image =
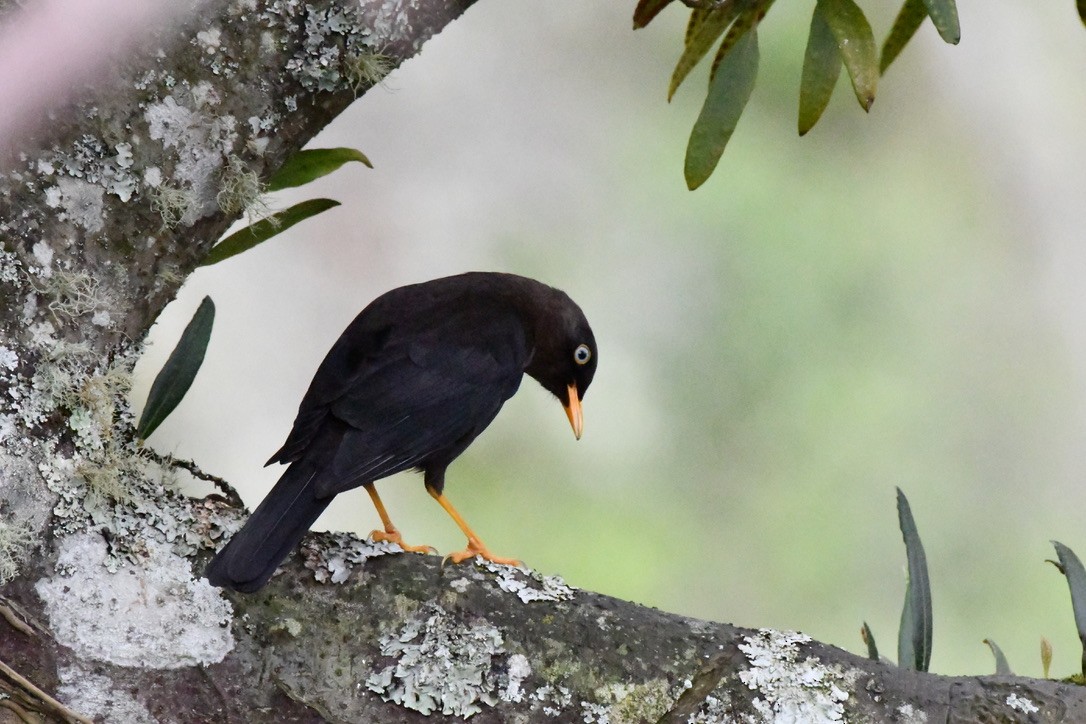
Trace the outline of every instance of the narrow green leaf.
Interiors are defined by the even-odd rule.
[[[737,42],[762,20],[773,0],[745,0],[745,5],[738,16],[725,35],[711,65],[710,78],[710,85],[715,79],[718,67],[723,59]]]
[[[817,122],[827,106],[840,73],[842,65],[834,36],[823,16],[820,6],[816,4],[812,16],[802,72],[800,92],[798,127],[799,136],[805,135]]]
[[[633,21],[633,28],[636,30],[646,26],[667,6],[674,0],[639,0],[634,12]]]
[[[897,499],[899,522],[906,548],[908,573],[905,599],[899,631],[898,646],[898,663],[899,667],[921,671],[928,671],[932,646],[932,601],[925,554],[908,502],[903,492],[898,488]]]
[[[960,29],[957,9],[955,0],[923,0],[929,14],[940,35],[945,42],[951,44],[957,44],[960,40]]]
[[[871,630],[866,620],[861,628],[861,637],[866,646],[868,658],[873,661],[879,661],[879,655],[875,639]]]
[[[818,0],[818,4],[827,23],[836,39],[840,55],[849,74],[857,99],[864,110],[869,110],[875,97],[879,75],[879,66],[877,48],[871,27],[862,11],[853,0]]]
[[[1049,673],[1053,654],[1053,650],[1051,642],[1046,637],[1042,636],[1040,643],[1040,651],[1043,673],[1042,678],[1046,679],[1049,678]]]
[[[299,203],[236,232],[227,237],[214,246],[199,266],[207,266],[217,263],[248,250],[284,231],[299,222],[340,205],[340,201],[318,198]]]
[[[708,8],[697,6],[692,8],[690,17],[688,20],[684,36],[684,46],[689,44],[692,38],[710,12]]]
[[[883,45],[880,62],[880,73],[884,73],[889,66],[898,56],[905,46],[911,39],[924,20],[928,17],[928,12],[924,4],[924,0],[905,0]]]
[[[291,156],[267,182],[266,190],[270,192],[302,185],[333,172],[346,163],[356,161],[372,169],[372,164],[366,156],[356,149],[341,147],[336,148],[302,150]]]
[[[998,675],[1014,675],[1003,652],[993,640],[985,638],[982,642],[988,645],[995,659],[996,665],[996,669],[995,673]]]
[[[1080,560],[1073,551],[1057,541],[1052,541],[1059,559],[1057,566],[1067,579],[1071,595],[1073,612],[1079,638],[1083,645],[1082,670],[1086,676],[1086,570]]]
[[[668,92],[668,100],[670,101],[677,89],[697,64],[708,52],[714,43],[727,29],[738,15],[741,8],[740,3],[735,0],[726,0],[723,4],[708,11],[693,10],[687,32],[684,50],[674,70]]]
[[[1077,0],[1077,6],[1078,12],[1082,21],[1085,26],[1086,24],[1086,0]]]
[[[137,435],[141,440],[149,437],[177,406],[189,389],[203,361],[214,322],[215,308],[211,298],[205,296],[194,315],[184,330],[176,346],[152,384],[144,409],[136,428]]]
[[[684,170],[688,188],[692,190],[700,186],[713,172],[735,128],[753,89],[758,65],[758,50],[756,30],[752,30],[743,36],[722,60],[718,72],[711,83],[704,105],[694,125],[687,148]]]

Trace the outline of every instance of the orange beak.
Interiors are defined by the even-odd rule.
[[[569,402],[565,407],[566,413],[571,425],[576,439],[580,439],[582,434],[583,426],[583,417],[582,410],[577,388],[575,384],[570,384],[567,389],[568,390]]]

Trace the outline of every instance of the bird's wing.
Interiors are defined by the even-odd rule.
[[[330,405],[330,415],[349,424],[332,464],[331,474],[322,478],[323,493],[331,494],[423,464],[448,464],[494,419],[504,402],[514,394],[520,384],[527,355],[523,329],[516,318],[488,316],[485,325],[457,315],[442,317],[440,328],[430,333],[418,333],[405,340],[392,339],[379,362],[354,379],[344,393]]]
[[[317,370],[301,402],[290,433],[283,445],[266,463],[290,463],[301,458],[323,427],[330,410],[330,405],[352,385],[352,381],[362,376],[385,354],[385,347],[392,331],[392,324],[373,319],[364,309],[347,328],[329,351]]]
[[[511,312],[467,306],[380,324],[364,323],[363,314],[345,331],[318,370],[301,405],[290,437],[271,461],[292,462],[303,457],[320,431],[334,418],[348,425],[328,475],[321,476],[321,494],[333,494],[417,465],[442,459],[452,461],[492,420],[502,405],[517,390],[530,353],[522,322]]]

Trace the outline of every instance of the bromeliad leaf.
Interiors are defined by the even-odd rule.
[[[723,58],[711,83],[705,102],[691,133],[687,149],[684,170],[688,188],[692,190],[700,186],[713,172],[736,126],[753,88],[758,66],[758,50],[756,30],[751,30],[743,36]]]
[[[340,205],[338,201],[320,198],[299,203],[236,232],[219,242],[201,262],[200,266],[208,266],[224,260],[248,250],[289,228],[299,222]]]
[[[178,343],[152,384],[147,401],[136,428],[137,436],[141,439],[148,438],[177,406],[189,389],[203,361],[214,322],[215,309],[211,297],[205,297],[183,332]]]
[[[988,645],[995,659],[996,665],[996,669],[995,673],[998,675],[1014,675],[1003,652],[993,640],[985,638],[982,642]]]
[[[883,45],[880,62],[880,73],[884,73],[888,67],[897,57],[915,33],[922,23],[928,16],[928,12],[924,4],[924,0],[905,0]]]
[[[372,164],[366,156],[356,149],[341,147],[324,149],[313,149],[300,151],[286,161],[267,183],[266,190],[270,192],[302,185],[333,172],[346,163],[354,161],[360,162],[372,169]]]
[[[879,67],[877,49],[871,27],[862,11],[853,0],[818,0],[818,5],[837,42],[840,55],[851,79],[857,99],[864,110],[869,110],[875,97],[879,75]]]
[[[1059,560],[1058,564],[1054,563],[1067,579],[1070,591],[1075,622],[1080,640],[1083,644],[1082,669],[1086,675],[1086,570],[1078,557],[1071,549],[1056,541],[1052,541],[1057,553]]]
[[[646,26],[667,6],[674,0],[640,0],[636,6],[633,18],[633,28],[636,30]]]
[[[906,548],[908,573],[905,599],[899,631],[898,646],[898,663],[899,667],[921,671],[928,671],[932,646],[932,602],[925,553],[907,500],[902,491],[897,489],[897,500],[899,522]]]
[[[688,28],[684,50],[674,70],[668,92],[668,100],[671,100],[675,92],[694,67],[708,52],[716,41],[728,28],[739,14],[741,8],[740,3],[735,0],[726,0],[722,5],[707,11],[695,9],[692,13]]]
[[[825,20],[820,5],[816,4],[812,16],[801,79],[798,127],[799,136],[805,135],[817,122],[827,106],[840,73],[842,63],[838,52],[836,39]]]
[[[957,9],[955,0],[923,0],[928,12],[942,39],[949,44],[957,44],[960,39],[960,29]]]
[[[868,658],[873,661],[879,661],[879,654],[875,639],[871,630],[866,620],[861,628],[861,637],[867,649]]]

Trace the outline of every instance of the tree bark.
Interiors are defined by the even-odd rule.
[[[748,630],[676,616],[569,587],[557,579],[492,564],[451,566],[344,535],[312,534],[266,589],[255,595],[225,595],[197,577],[212,550],[237,528],[244,513],[225,485],[224,495],[192,500],[177,493],[176,480],[190,469],[159,458],[136,443],[125,398],[138,343],[178,287],[278,166],[351,102],[469,6],[473,0],[394,2],[331,0],[237,0],[208,4],[195,21],[149,39],[144,52],[117,63],[113,80],[49,122],[7,162],[0,184],[0,611],[0,722],[55,720],[214,722],[282,721],[411,722],[436,720],[633,722],[788,721],[1086,721],[1086,699],[1077,686],[1013,677],[951,678],[912,672],[861,658],[792,633]],[[0,16],[18,12],[8,2]]]

